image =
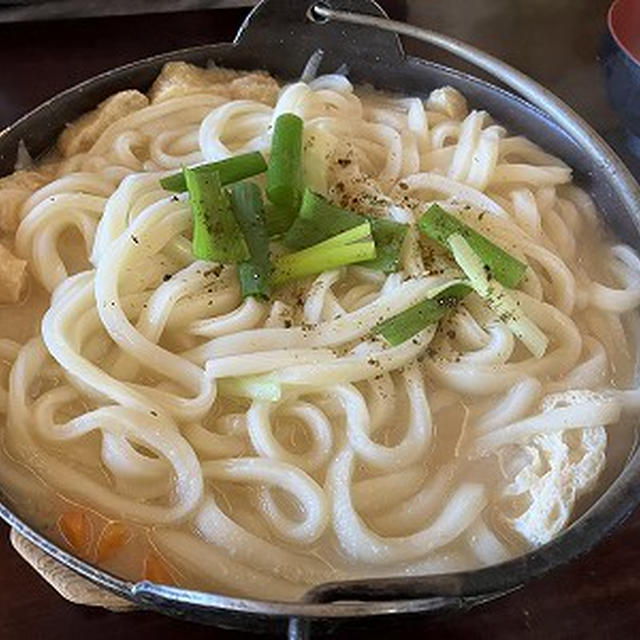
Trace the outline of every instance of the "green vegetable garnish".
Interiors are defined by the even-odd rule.
[[[217,173],[222,186],[262,173],[267,170],[267,165],[262,155],[258,152],[250,152],[219,161],[200,165],[193,167],[189,170],[199,175],[207,176],[213,173]],[[168,191],[177,192],[183,192],[187,190],[184,170],[160,179],[161,186]]]
[[[366,220],[356,213],[343,209],[331,203],[322,196],[307,189],[303,193],[302,203],[296,219],[283,239],[283,244],[292,250],[304,249],[347,230],[361,225]]]
[[[374,260],[362,263],[360,266],[390,274],[399,270],[402,248],[408,227],[404,224],[387,219],[375,219],[371,218],[372,235],[375,243],[377,256]]]
[[[249,257],[249,252],[232,211],[228,196],[222,189],[218,172],[201,173],[191,169],[184,169],[184,175],[193,217],[192,253],[197,258],[214,262],[233,263],[245,260]]]
[[[375,243],[371,237],[371,225],[366,220],[363,224],[343,232],[319,243],[296,252],[282,256],[275,261],[271,281],[274,286],[281,284],[290,280],[313,275],[342,266],[374,259],[376,255]]]
[[[473,290],[485,300],[488,305],[509,328],[516,337],[520,339],[530,352],[537,358],[541,358],[544,354],[548,345],[548,338],[525,314],[519,303],[505,287],[496,279],[489,280],[482,259],[473,249],[470,243],[460,234],[454,234],[448,240],[455,259],[457,263],[466,275]]]
[[[238,273],[243,297],[254,296],[264,298],[268,297],[270,292],[269,281],[271,267],[269,255],[269,237],[266,229],[260,189],[256,184],[249,182],[241,182],[233,185],[230,189],[230,196],[234,214],[249,252],[249,259],[238,264]]]
[[[471,291],[471,287],[461,283],[455,283],[433,297],[426,299],[377,325],[374,332],[382,335],[392,346],[396,346],[406,341],[430,325],[439,321],[449,312]]]
[[[266,179],[266,193],[269,200],[274,206],[273,210],[282,218],[278,225],[278,232],[285,231],[294,219],[300,205],[302,194],[302,144],[303,120],[290,112],[279,115],[275,122]],[[272,222],[268,227],[272,228],[276,226]]]
[[[222,378],[217,380],[217,387],[219,395],[226,396],[241,397],[272,402],[276,402],[280,400],[281,396],[281,388],[280,383],[276,380],[272,374],[262,374],[264,375],[245,376]]]
[[[434,203],[419,220],[419,227],[421,231],[444,247],[450,249],[448,239],[455,234],[459,234],[464,238],[486,266],[489,277],[494,278],[506,287],[515,288],[521,281],[528,266],[512,256],[488,239]]]
[[[367,220],[371,225],[372,236],[376,246],[376,258],[361,265],[365,267],[389,273],[398,269],[401,250],[407,230],[407,226],[387,219],[367,218],[356,213],[339,207],[331,203],[322,196],[307,189],[304,193],[301,207],[297,218],[283,239],[283,244],[292,249],[303,249],[349,229],[360,226]]]

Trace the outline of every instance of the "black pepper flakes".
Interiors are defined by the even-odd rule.
[[[224,265],[219,264],[214,267],[207,270],[202,273],[203,277],[207,278],[211,276],[218,277],[219,277],[224,269]]]

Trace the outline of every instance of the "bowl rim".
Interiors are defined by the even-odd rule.
[[[636,65],[640,67],[640,52],[637,56],[633,53],[619,32],[616,22],[618,19],[618,14],[624,10],[628,6],[629,0],[614,0],[607,11],[607,26],[610,34],[621,51]],[[638,5],[639,15],[640,13],[640,2],[637,0],[631,0]]]

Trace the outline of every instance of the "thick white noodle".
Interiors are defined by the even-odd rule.
[[[321,54],[311,59],[301,81],[284,87],[274,105],[252,99],[230,100],[207,89],[147,105],[111,123],[89,149],[51,165],[49,182],[35,190],[3,189],[2,212],[16,213],[15,254],[27,260],[31,278],[51,296],[38,336],[21,343],[0,337],[0,412],[7,420],[0,432],[0,483],[13,495],[42,500],[49,490],[112,518],[144,525],[153,544],[193,585],[243,596],[294,600],[316,583],[347,578],[462,570],[504,561],[528,546],[545,542],[567,525],[577,498],[593,486],[605,466],[606,426],[617,422],[622,409],[640,409],[640,390],[612,390],[611,379],[628,386],[635,361],[637,308],[640,303],[640,259],[630,247],[606,245],[592,201],[571,182],[571,168],[524,138],[511,136],[484,111],[470,110],[463,96],[450,87],[437,88],[426,100],[357,91],[341,73],[316,77]],[[243,300],[235,268],[193,260],[190,249],[191,215],[187,194],[168,195],[158,180],[178,168],[258,150],[268,159],[275,118],[288,111],[304,119],[303,175],[308,185],[345,207],[409,224],[398,273],[387,274],[356,266],[339,268],[277,290],[269,301]],[[434,202],[527,264],[525,279],[512,293],[517,304],[550,341],[543,358],[530,357],[505,323],[472,293],[439,325],[428,326],[400,345],[392,346],[375,334],[376,326],[462,278],[452,259],[418,232],[417,219]],[[221,396],[229,380],[249,376],[282,392],[276,401]]]

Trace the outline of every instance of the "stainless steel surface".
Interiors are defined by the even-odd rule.
[[[154,57],[105,73],[57,96],[0,133],[0,174],[11,172],[20,139],[35,156],[44,152],[64,125],[111,93],[130,86],[146,90],[165,61],[181,59],[202,65],[211,59],[222,65],[240,68],[265,68],[285,80],[297,77],[309,55],[319,47],[327,51],[321,71],[330,71],[347,61],[353,81],[368,82],[382,89],[425,95],[434,87],[447,83],[463,91],[472,104],[484,107],[508,128],[529,136],[576,168],[576,179],[589,190],[615,229],[640,248],[638,209],[628,204],[637,201],[638,187],[626,172],[615,170],[619,162],[602,143],[585,145],[534,106],[505,91],[463,73],[404,55],[398,36],[358,24],[315,24],[305,19],[310,4],[294,0],[264,0],[246,20],[234,43],[199,47]],[[289,631],[301,638],[312,623],[326,629],[339,620],[414,614],[436,615],[446,611],[462,610],[500,595],[588,550],[627,517],[640,500],[640,452],[635,450],[623,472],[590,509],[550,544],[506,563],[476,571],[422,577],[358,581],[322,585],[310,591],[302,602],[288,603],[232,598],[222,595],[121,580],[61,550],[19,518],[20,505],[0,504],[0,515],[33,542],[82,575],[144,607],[196,621],[248,629],[286,631],[288,618],[294,618]],[[383,11],[370,0],[332,0],[333,9],[385,18]]]

